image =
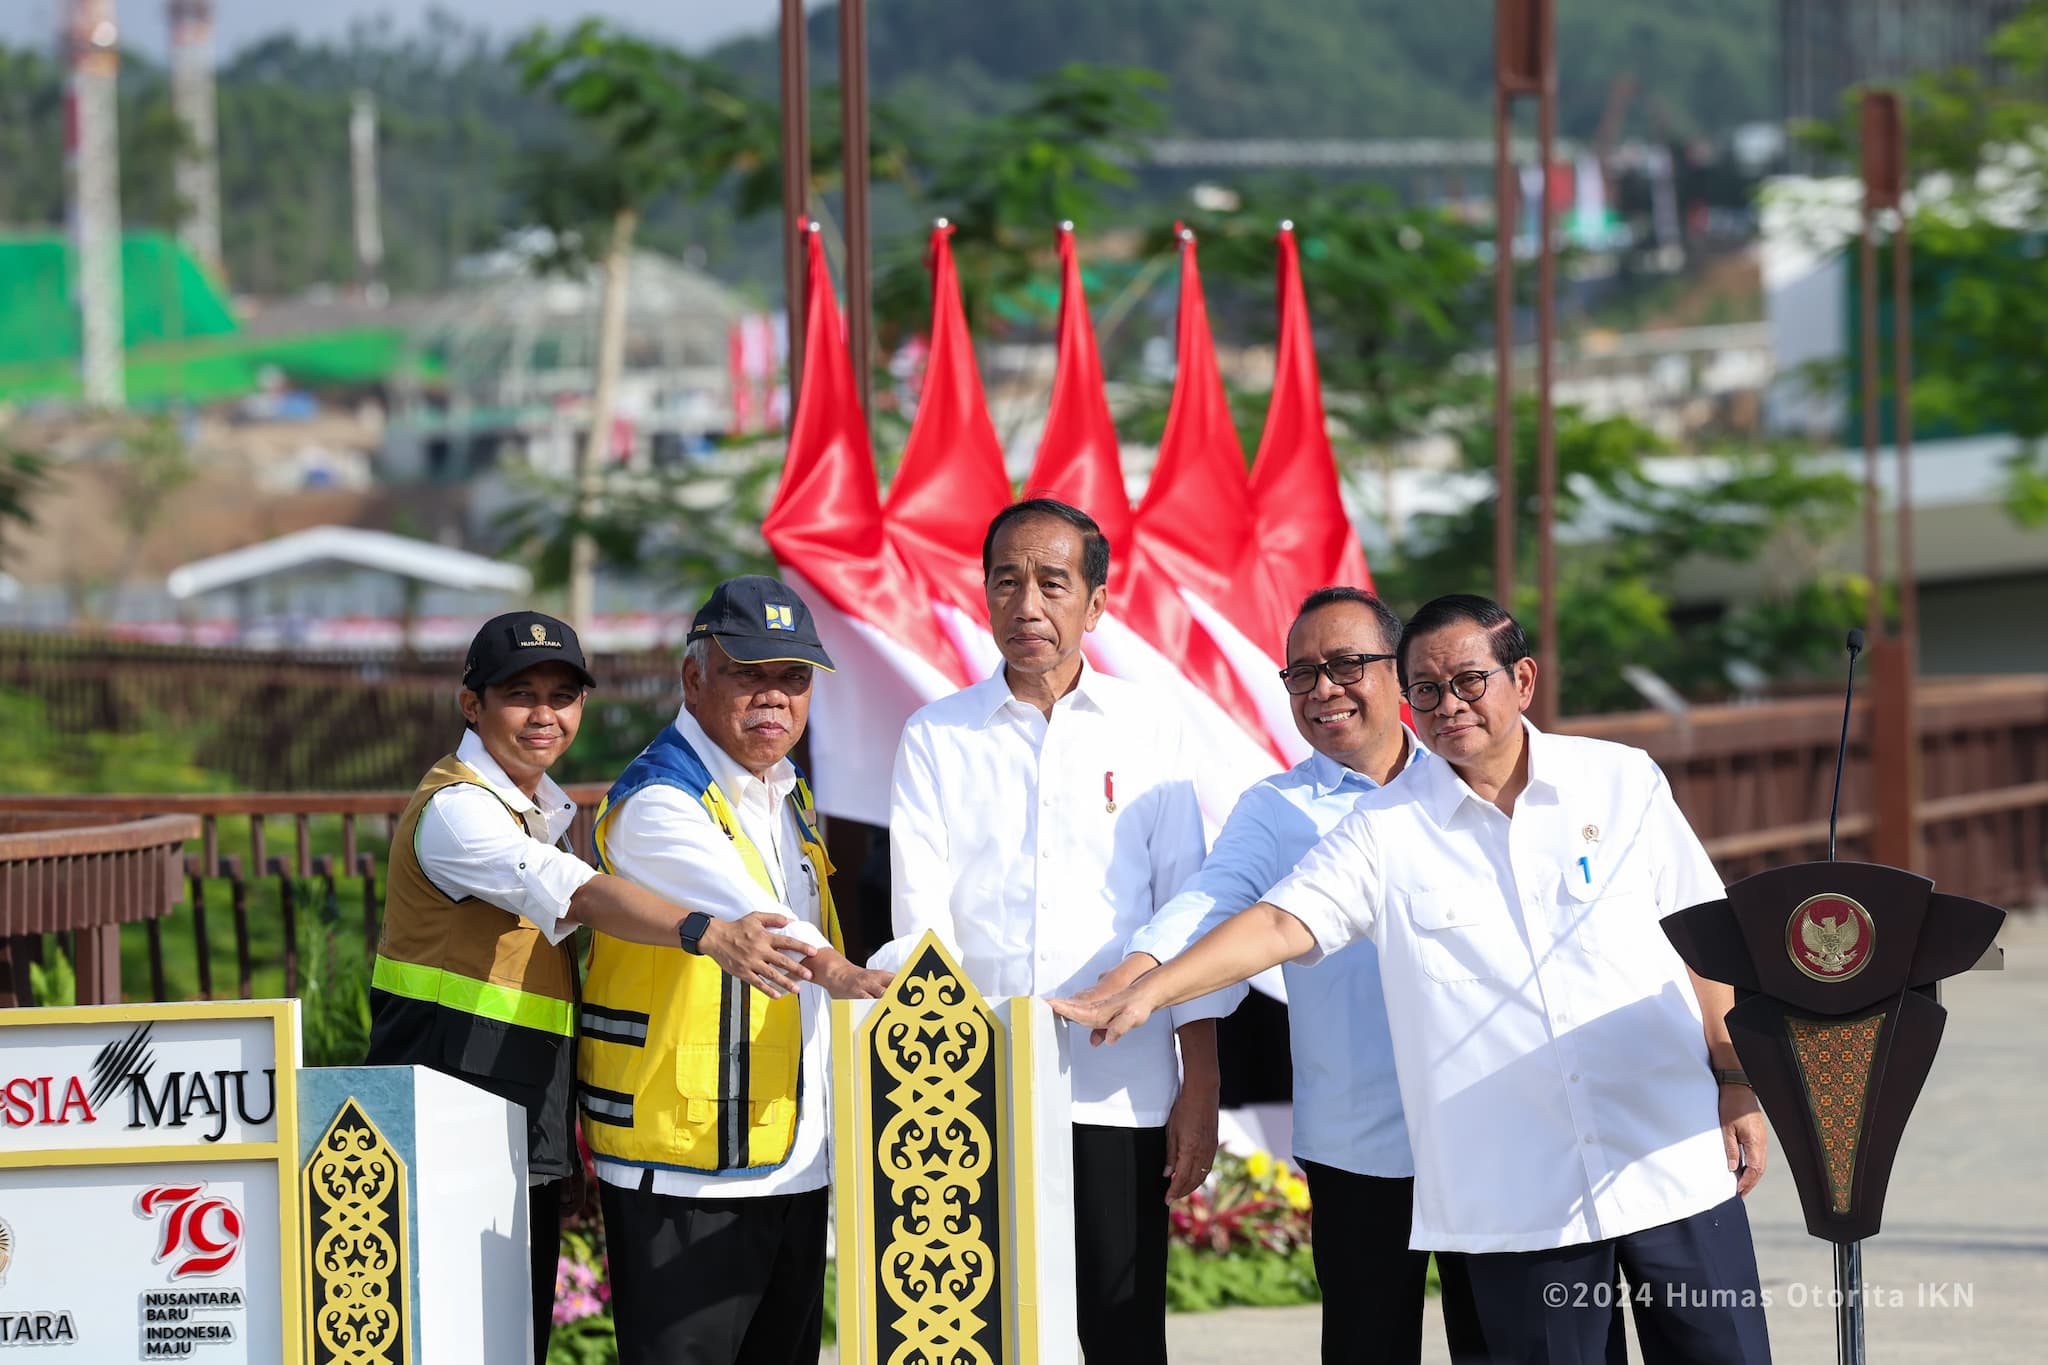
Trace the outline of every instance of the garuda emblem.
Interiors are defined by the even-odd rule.
[[[1793,912],[1787,925],[1787,951],[1796,967],[1809,977],[1824,982],[1844,981],[1857,975],[1869,962],[1874,947],[1875,925],[1865,907],[1847,897],[1830,892],[1807,898]]]

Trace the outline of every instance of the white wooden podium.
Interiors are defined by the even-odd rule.
[[[847,1365],[880,1365],[903,1359],[986,1361],[991,1365],[1070,1365],[1080,1359],[1075,1326],[1069,1057],[1065,1029],[1042,1001],[1026,998],[984,1000],[934,935],[926,935],[880,1001],[833,1001],[833,1120],[839,1359]]]

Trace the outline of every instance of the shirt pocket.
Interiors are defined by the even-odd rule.
[[[1654,886],[1646,870],[1625,866],[1606,873],[1592,872],[1575,865],[1562,873],[1558,903],[1576,941],[1587,951],[1610,961],[1628,962],[1641,960],[1643,954],[1660,949],[1671,951],[1661,927]]]
[[[1500,903],[1500,892],[1492,885],[1468,887],[1429,888],[1410,892],[1407,898],[1408,918],[1417,964],[1430,979],[1444,983],[1518,979],[1528,965],[1518,931]]]

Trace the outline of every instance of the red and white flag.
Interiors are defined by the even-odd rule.
[[[901,557],[921,575],[931,592],[934,612],[973,679],[986,676],[1001,658],[989,633],[980,551],[988,523],[1012,500],[1001,444],[989,415],[961,299],[950,243],[953,227],[943,223],[933,229],[928,252],[933,288],[933,313],[920,393],[908,441],[883,514],[886,535]]]
[[[1341,584],[1371,590],[1371,578],[1360,543],[1342,503],[1333,451],[1329,442],[1311,326],[1304,295],[1296,237],[1288,224],[1278,232],[1277,300],[1279,317],[1275,380],[1266,421],[1248,485],[1253,525],[1253,549],[1239,569],[1240,576],[1261,576],[1271,612],[1285,627],[1305,596],[1323,587]]]
[[[1218,829],[1244,788],[1283,765],[1236,673],[1180,595],[1173,556],[1185,542],[1164,527],[1176,515],[1206,516],[1198,484],[1203,476],[1228,487],[1201,458],[1169,458],[1166,445],[1140,511],[1130,508],[1071,231],[1062,227],[1059,243],[1064,277],[1053,405],[1025,495],[1056,497],[1086,511],[1102,525],[1113,547],[1108,610],[1086,647],[1091,665],[1145,686],[1177,714],[1190,743],[1203,755],[1199,781],[1203,809],[1212,829]],[[1237,457],[1235,502],[1242,516],[1244,477],[1241,452]],[[1194,447],[1189,418],[1181,417],[1181,440]],[[1241,527],[1228,551],[1233,557],[1241,550]],[[1186,486],[1176,492],[1175,481],[1190,473]],[[1175,434],[1177,418],[1169,417],[1168,436]],[[1177,381],[1175,411],[1183,404]]]
[[[869,436],[816,224],[808,229],[804,365],[784,473],[762,529],[787,581],[807,602],[839,674],[815,690],[811,715],[811,773],[820,809],[831,815],[885,825],[891,772],[903,723],[917,706],[966,684],[973,676],[934,611],[932,590],[887,535]]]

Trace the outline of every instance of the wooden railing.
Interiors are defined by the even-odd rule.
[[[407,792],[169,796],[0,796],[0,813],[70,811],[121,821],[180,816],[195,825],[182,860],[185,915],[170,923],[191,934],[197,974],[185,993],[249,995],[259,971],[281,968],[283,989],[295,994],[300,986],[299,927],[313,897],[327,920],[373,949],[381,911],[380,854]],[[1947,889],[2018,909],[2048,902],[2048,677],[1924,681],[1917,707],[1921,792],[1915,817],[1923,853],[1913,866]],[[1682,722],[1651,713],[1568,720],[1565,730],[1640,746],[1658,760],[1679,802],[1728,881],[1777,864],[1826,857],[1828,804],[1841,717],[1838,700],[1816,698],[1696,709]],[[1880,783],[1901,780],[1871,765],[1875,705],[1860,700],[1852,720],[1842,795],[1839,856],[1871,858]],[[841,821],[833,849],[848,885],[836,885],[850,938],[864,943],[887,937],[886,898],[854,895],[850,876],[859,864],[836,845],[849,832]],[[165,922],[151,919],[148,928],[150,995],[163,999],[167,989],[162,938]],[[583,811],[570,836],[578,851],[589,857],[589,822],[603,786],[570,787]],[[223,913],[233,934],[232,983],[216,980],[212,934]],[[257,937],[276,941],[281,962],[262,962]],[[254,906],[274,902],[281,924],[265,925]]]
[[[0,1004],[22,1003],[27,997],[27,955],[16,950],[50,933],[64,934],[71,941],[78,1003],[117,1003],[121,1000],[119,929],[123,923],[144,922],[153,936],[159,921],[179,899],[179,867],[183,845],[199,833],[198,822],[187,816],[73,811],[68,813],[16,811],[0,813]]]
[[[1946,889],[2012,907],[2032,906],[2048,895],[2048,676],[1921,680],[1916,701],[1920,789],[1913,817],[1918,835],[1918,856],[1902,860]],[[1645,748],[1663,767],[1676,798],[1728,881],[1774,865],[1827,857],[1828,813],[1841,720],[1839,699],[1816,697],[1751,705],[1698,708],[1682,723],[1656,713],[1578,718],[1563,728]],[[1879,798],[1905,775],[1872,766],[1878,698],[1859,699],[1852,715],[1838,829],[1838,857],[1873,860]]]
[[[0,691],[34,699],[38,722],[57,734],[125,734],[162,728],[187,740],[195,764],[254,791],[338,790],[379,792],[407,786],[446,750],[461,721],[457,707],[459,658],[342,650],[277,652],[121,642],[44,632],[0,631]],[[679,688],[678,665],[671,651],[593,656],[590,664],[600,684],[591,701],[592,712],[634,716],[634,724],[615,727],[639,737],[672,714]],[[571,756],[594,773],[632,756],[604,753],[601,733]]]

